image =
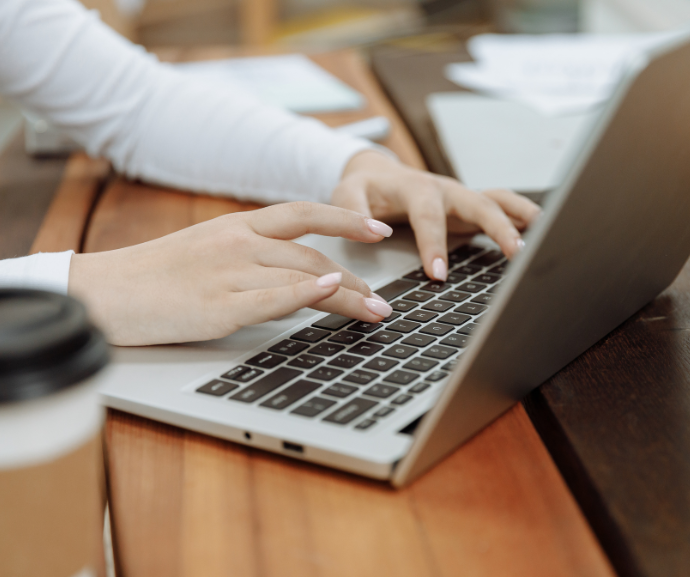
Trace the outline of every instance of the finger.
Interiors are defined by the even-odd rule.
[[[246,326],[261,323],[293,313],[303,308],[313,306],[337,292],[339,287],[340,273],[332,273],[316,279],[312,279],[285,286],[234,293],[237,305],[233,307],[233,321],[240,326]]]
[[[331,204],[335,206],[356,212],[370,218],[372,216],[368,198],[364,186],[359,184],[340,184],[334,191],[331,198]]]
[[[377,242],[392,234],[392,228],[381,222],[346,209],[322,204],[306,202],[295,202],[276,205],[259,210],[243,213],[243,218],[256,233],[269,238],[289,240],[311,233],[335,237],[342,237],[352,240],[370,243]]]
[[[341,278],[340,287],[337,292],[314,308],[369,322],[377,322],[389,315],[392,311],[391,306],[375,298],[369,289],[365,294],[342,286],[342,275]],[[289,269],[255,267],[257,270],[251,270],[243,287],[245,292],[295,285],[317,278],[305,272]]]
[[[341,286],[358,292],[368,298],[371,293],[371,289],[364,281],[343,267],[313,248],[286,241],[270,239],[264,239],[260,251],[257,255],[257,263],[265,267],[269,267],[269,273],[276,268],[285,269],[287,265],[293,270],[300,271],[318,277],[331,272],[337,271],[342,273],[342,279]]]
[[[535,203],[523,196],[511,191],[504,189],[493,189],[482,192],[484,195],[494,200],[512,220],[524,223],[524,226],[529,226],[542,212],[540,207]]]
[[[446,211],[442,195],[433,191],[428,193],[415,195],[408,199],[408,211],[410,224],[413,229],[425,272],[431,278],[443,281],[447,279],[448,264],[447,255]]]
[[[499,245],[502,251],[508,258],[512,258],[525,245],[516,227],[500,206],[493,200],[485,195],[474,192],[460,185],[453,186],[448,192],[448,200],[457,217],[467,222],[478,226]]]

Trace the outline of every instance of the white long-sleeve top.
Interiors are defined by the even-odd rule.
[[[85,10],[76,0],[0,0],[0,94],[49,120],[85,147],[90,155],[109,157],[116,169],[130,177],[179,188],[270,203],[294,200],[328,202],[348,160],[356,153],[371,146],[369,142],[336,133],[319,122],[261,104],[249,95],[187,77],[104,26],[95,12]],[[0,261],[0,286],[32,286],[67,292],[71,253],[55,253]]]

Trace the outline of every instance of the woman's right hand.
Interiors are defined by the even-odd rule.
[[[385,224],[348,210],[314,203],[298,202],[277,205],[259,210],[226,215],[143,244],[107,252],[73,255],[70,268],[69,293],[85,301],[95,322],[104,330],[109,341],[117,345],[145,345],[206,340],[227,336],[244,326],[261,323],[309,307],[369,322],[377,322],[392,312],[391,307],[372,292],[363,281],[317,251],[289,241],[309,233],[340,237],[373,244],[392,234],[392,229]]]

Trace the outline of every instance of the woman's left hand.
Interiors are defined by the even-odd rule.
[[[340,183],[333,192],[331,204],[389,223],[409,221],[414,232],[426,274],[431,278],[445,280],[448,272],[447,249],[447,233],[471,233],[483,231],[497,243],[508,258],[512,258],[524,245],[519,231],[525,229],[541,212],[539,206],[524,197],[507,190],[490,190],[480,193],[470,190],[457,180],[408,167],[381,152],[367,150],[354,156],[346,166]]]

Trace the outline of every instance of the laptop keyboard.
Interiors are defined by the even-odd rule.
[[[363,322],[332,314],[320,319],[196,389],[197,393],[211,395],[233,403],[253,404],[266,410],[283,411],[298,418],[317,420],[361,431],[372,430],[381,421],[403,406],[414,403],[423,393],[443,385],[459,356],[469,343],[502,280],[507,262],[501,252],[472,245],[465,245],[449,253],[449,274],[446,282],[430,280],[420,268],[375,291],[391,304],[394,312],[380,323]]]

